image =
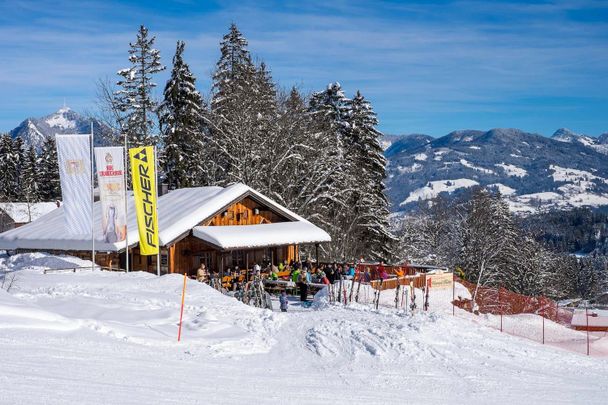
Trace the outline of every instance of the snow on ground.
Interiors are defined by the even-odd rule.
[[[488,188],[495,188],[504,196],[509,196],[515,194],[517,190],[505,185],[501,183],[494,183],[486,186]]]
[[[419,153],[414,156],[414,160],[419,161],[426,161],[428,159],[428,155],[424,153]]]
[[[443,155],[448,153],[452,150],[448,148],[441,148],[434,151],[434,156],[433,160],[437,161],[441,161],[443,157]]]
[[[397,168],[400,174],[409,173],[413,173],[419,171],[422,167],[422,165],[417,163],[415,163],[410,166],[405,167],[400,165]]]
[[[495,166],[502,168],[507,175],[513,177],[523,177],[527,175],[527,171],[524,169],[514,165],[510,164],[500,163],[502,164],[495,164]]]
[[[463,166],[488,174],[494,174],[494,171],[484,168],[477,166],[476,166],[473,164],[464,159],[460,159],[459,163]]]
[[[9,293],[0,293],[0,358],[1,402],[14,404],[101,403],[309,404],[486,403],[571,403],[604,404],[608,373],[608,362],[602,358],[591,358],[517,337],[489,328],[487,319],[459,311],[453,318],[449,304],[451,290],[435,291],[431,298],[431,311],[412,314],[390,308],[395,292],[384,291],[380,299],[385,306],[376,311],[369,305],[322,305],[322,296],[308,309],[294,302],[287,314],[249,307],[194,281],[188,281],[182,343],[176,343],[182,277],[175,275],[159,277],[144,273],[115,273],[94,271],[42,273],[42,267],[67,263],[83,264],[77,259],[28,254],[0,259],[0,270],[14,272],[19,282]],[[457,295],[467,294],[467,290],[459,289]]]
[[[409,195],[400,205],[405,205],[411,202],[415,202],[419,200],[428,200],[436,197],[443,192],[451,193],[458,189],[472,187],[479,184],[479,183],[473,180],[461,178],[461,179],[431,181],[425,186],[412,191]]]
[[[599,180],[608,183],[607,179],[594,175],[587,171],[561,167],[556,165],[550,165],[549,169],[555,171],[552,175],[554,182],[590,182],[594,180]]]

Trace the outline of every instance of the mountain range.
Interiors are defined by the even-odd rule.
[[[565,128],[559,129],[550,137],[514,129],[497,128],[488,131],[472,130],[458,130],[439,138],[423,134],[395,135],[385,135],[382,141],[388,163],[386,185],[392,211],[404,213],[429,202],[438,195],[455,196],[470,188],[478,186],[501,192],[514,212],[529,213],[552,209],[568,209],[580,206],[598,207],[608,204],[608,132],[596,137],[575,133]],[[92,122],[95,136],[95,145],[108,145],[112,136],[111,129],[96,119],[84,116],[64,106],[56,112],[41,118],[28,118],[9,133],[14,138],[21,137],[26,145],[33,145],[39,152],[46,137],[58,134],[89,134]]]
[[[554,209],[568,209],[581,206],[595,207],[608,205],[608,133],[595,137],[575,133],[567,129],[558,129],[551,138],[517,129],[496,128],[488,131],[466,130],[455,131],[439,138],[421,134],[406,135],[394,139],[385,152],[388,163],[387,192],[394,212],[407,212],[429,202],[433,198],[441,194],[454,196],[468,189],[478,186],[500,192],[507,200],[512,211],[525,214]]]
[[[110,128],[95,118],[86,117],[74,111],[68,107],[63,107],[56,112],[41,118],[28,118],[23,121],[15,128],[8,133],[14,138],[21,138],[27,146],[33,145],[38,152],[40,152],[45,139],[56,134],[89,134],[91,131],[91,123],[93,124],[94,138],[94,142],[96,146],[102,146],[107,145],[112,133]]]

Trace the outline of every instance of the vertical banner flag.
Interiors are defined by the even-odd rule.
[[[149,146],[145,147],[129,148],[129,153],[131,165],[134,196],[139,234],[140,255],[154,255],[159,253],[158,220],[156,206],[156,181],[154,147]]]
[[[114,243],[126,240],[127,227],[126,223],[125,202],[124,165],[124,147],[95,147],[95,157],[100,195],[101,207],[101,223],[104,243]]]
[[[56,135],[56,141],[61,188],[67,233],[71,235],[91,235],[92,217],[91,194],[91,156],[90,135]]]

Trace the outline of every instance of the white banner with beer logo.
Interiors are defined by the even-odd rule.
[[[101,220],[103,239],[106,243],[113,243],[126,240],[127,227],[126,223],[125,202],[124,165],[124,151],[123,147],[95,147],[95,157],[102,213]]]
[[[62,192],[63,206],[67,232],[71,235],[90,235],[92,223],[91,190],[91,162],[90,135],[56,135],[56,141],[61,188]]]

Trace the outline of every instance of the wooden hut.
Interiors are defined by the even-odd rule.
[[[204,262],[209,269],[222,271],[229,267],[250,268],[254,263],[265,264],[299,259],[299,244],[316,244],[332,240],[327,233],[298,215],[247,186],[239,183],[226,187],[204,187],[173,190],[159,197],[158,202],[161,255],[161,273],[193,273]],[[20,251],[44,251],[70,254],[90,259],[93,244],[90,236],[72,237],[65,232],[63,209],[59,208],[48,215],[23,227],[0,234],[0,249]],[[107,243],[102,240],[100,202],[95,202],[94,210],[96,262],[105,267],[124,268],[126,261],[126,242]],[[134,270],[156,272],[156,257],[139,255],[138,235],[132,197],[129,197],[128,232],[130,267]]]

